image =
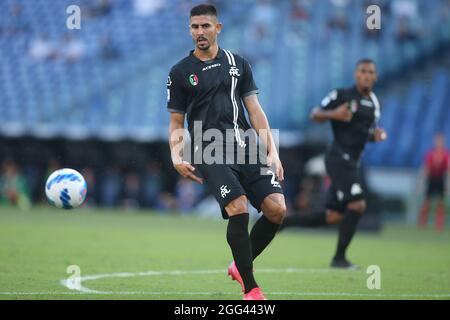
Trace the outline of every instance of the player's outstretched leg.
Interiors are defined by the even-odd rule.
[[[227,230],[227,241],[231,249],[235,264],[242,281],[244,288],[244,299],[248,298],[254,300],[260,300],[265,299],[254,278],[253,273],[253,260],[251,250],[250,237],[248,231],[249,215],[247,211],[247,199],[244,195],[228,203],[225,209],[229,216],[229,220]]]
[[[263,214],[254,225],[251,231],[250,236],[253,260],[257,258],[270,243],[279,229],[282,223],[286,213],[286,208],[284,195],[279,193],[274,193],[267,196],[263,201],[261,207]]]
[[[366,204],[364,200],[359,200],[348,203],[346,211],[342,220],[339,227],[339,231],[338,242],[336,252],[331,264],[332,267],[340,268],[353,269],[358,267],[349,262],[346,257],[346,251],[353,237],[357,227],[360,218],[365,210]]]
[[[339,223],[342,219],[343,213],[339,212],[335,210],[328,209],[325,211],[323,211],[305,215],[299,215],[289,216],[285,218],[280,228],[280,230],[293,226],[311,228],[320,227],[328,225],[333,225]]]

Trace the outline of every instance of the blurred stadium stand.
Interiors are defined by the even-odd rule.
[[[108,140],[132,139],[139,141],[165,139],[168,115],[165,110],[165,80],[170,66],[186,54],[191,45],[187,28],[188,10],[196,1],[157,1],[144,11],[138,4],[146,1],[78,1],[82,11],[82,30],[66,30],[66,7],[75,2],[43,0],[27,1],[5,0],[1,2],[0,73],[0,96],[1,134],[10,136],[63,137],[78,139],[93,137]],[[354,62],[363,57],[372,57],[377,63],[382,81],[388,81],[389,77],[415,65],[418,60],[432,55],[450,40],[450,15],[447,1],[405,1],[414,5],[404,5],[405,0],[385,1],[278,1],[245,1],[216,1],[225,27],[220,44],[242,54],[251,61],[261,93],[261,100],[273,127],[295,132],[308,127],[307,114],[331,88],[351,84]],[[413,82],[405,92],[390,94],[389,90],[383,91],[384,113],[382,122],[393,136],[404,141],[398,149],[393,142],[380,146],[380,152],[371,152],[370,165],[418,166],[419,157],[409,157],[418,136],[422,152],[427,145],[429,133],[442,129],[443,123],[450,119],[444,102],[450,86],[448,69],[435,71],[430,84],[421,79]],[[381,32],[370,34],[365,29],[365,9],[369,3],[379,3],[383,9]],[[41,38],[56,51],[53,56],[33,58],[31,51],[34,41]],[[71,41],[77,42],[80,53],[72,59],[64,58],[64,48],[70,46]],[[417,117],[423,108],[430,110],[425,118]]]
[[[144,170],[145,163],[156,155],[171,182],[167,190],[173,193],[176,188],[176,179],[165,153],[168,119],[165,84],[170,67],[188,53],[192,46],[188,30],[188,12],[198,0],[91,0],[32,0],[1,0],[0,6],[0,139],[8,140],[0,150],[14,150],[14,144],[34,147],[22,150],[18,154],[30,153],[27,159],[37,159],[36,141],[54,140],[45,147],[61,148],[65,139],[77,141],[63,151],[67,156],[59,159],[63,164],[91,166],[97,174],[117,183],[106,191],[98,190],[97,198],[108,198],[122,181],[116,177],[116,164],[108,160],[123,158],[122,164],[138,158],[131,166],[135,170]],[[261,90],[260,99],[273,127],[281,129],[280,144],[289,147],[308,143],[316,149],[301,149],[304,154],[321,152],[329,136],[323,126],[312,125],[308,118],[309,111],[333,88],[352,85],[355,61],[368,56],[377,62],[380,81],[376,91],[383,105],[381,125],[387,129],[390,139],[382,144],[369,146],[365,158],[367,167],[418,168],[434,132],[443,131],[450,142],[450,107],[446,104],[450,97],[450,4],[448,0],[423,1],[413,0],[278,0],[215,0],[225,27],[219,39],[220,45],[244,56],[251,62],[257,83]],[[295,167],[293,182],[286,181],[286,192],[295,195],[304,160],[297,154],[285,156],[286,167]],[[381,31],[368,31],[366,27],[366,7],[377,3],[382,9]],[[66,25],[66,8],[73,4],[80,5],[82,14],[81,30],[67,30]],[[142,142],[157,144],[157,152],[142,156],[148,145],[125,150],[119,141],[138,144]],[[100,157],[96,141],[101,141],[100,148],[108,150],[110,142],[118,142],[112,149],[123,150],[107,152]],[[41,171],[55,155],[54,150],[45,153],[40,164]],[[133,187],[134,177],[129,176],[129,185]],[[39,183],[36,177],[33,189],[37,190]],[[113,199],[99,202],[114,204]],[[83,156],[95,161],[88,163]]]

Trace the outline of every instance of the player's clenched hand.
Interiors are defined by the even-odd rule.
[[[279,155],[275,155],[269,154],[267,157],[267,165],[268,167],[272,167],[272,165],[275,169],[275,172],[278,179],[281,183],[284,179],[284,170],[281,161],[278,156]]]
[[[387,139],[387,135],[386,131],[382,128],[376,128],[374,132],[374,140],[377,142],[383,141]]]
[[[349,122],[352,120],[353,114],[349,108],[349,106],[348,102],[345,103],[339,106],[334,110],[333,115],[333,119],[338,121]]]
[[[195,169],[189,162],[185,161],[180,161],[182,162],[174,163],[175,170],[176,169],[180,175],[184,177],[199,183],[202,184],[203,180],[195,175],[194,173]]]

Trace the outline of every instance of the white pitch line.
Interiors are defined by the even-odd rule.
[[[152,270],[143,272],[123,272],[82,276],[78,278],[80,286],[75,291],[62,293],[56,292],[30,293],[24,292],[23,294],[11,292],[0,292],[0,295],[34,295],[47,294],[51,295],[62,294],[72,295],[89,294],[116,295],[211,295],[215,294],[220,295],[235,295],[235,292],[159,292],[127,291],[119,292],[94,290],[81,285],[83,281],[89,281],[107,278],[121,278],[143,276],[168,276],[191,275],[220,274],[225,274],[227,270],[221,269],[214,269],[210,270],[186,270],[156,271]],[[335,293],[321,292],[317,293],[305,292],[273,292],[266,294],[281,295],[312,296],[344,296],[367,297],[393,297],[428,298],[450,298],[450,294],[389,294],[367,293]],[[318,273],[343,272],[343,270],[304,268],[287,268],[283,269],[271,268],[257,270],[257,273],[299,273],[303,272]],[[64,279],[60,281],[61,285],[69,289],[74,290],[72,279]],[[350,271],[355,273],[355,270]]]
[[[227,270],[221,269],[214,269],[210,270],[183,270],[161,271],[153,271],[153,270],[142,272],[123,272],[103,274],[91,275],[82,276],[78,278],[80,285],[82,282],[108,278],[119,278],[143,276],[163,276],[194,275],[217,274],[225,274]],[[342,271],[340,270],[323,269],[291,268],[281,269],[271,268],[264,269],[259,269],[257,273],[279,273],[281,272],[286,273],[309,272],[313,273],[322,272],[331,272]],[[84,286],[79,286],[76,290],[86,293],[103,293],[105,292],[91,289]],[[74,288],[73,283],[74,279],[64,279],[60,281],[61,285],[70,289]]]

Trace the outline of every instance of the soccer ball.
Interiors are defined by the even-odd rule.
[[[48,177],[45,188],[46,196],[50,204],[58,208],[70,209],[78,207],[84,202],[87,192],[87,186],[84,178],[78,171],[68,168],[57,170]]]

